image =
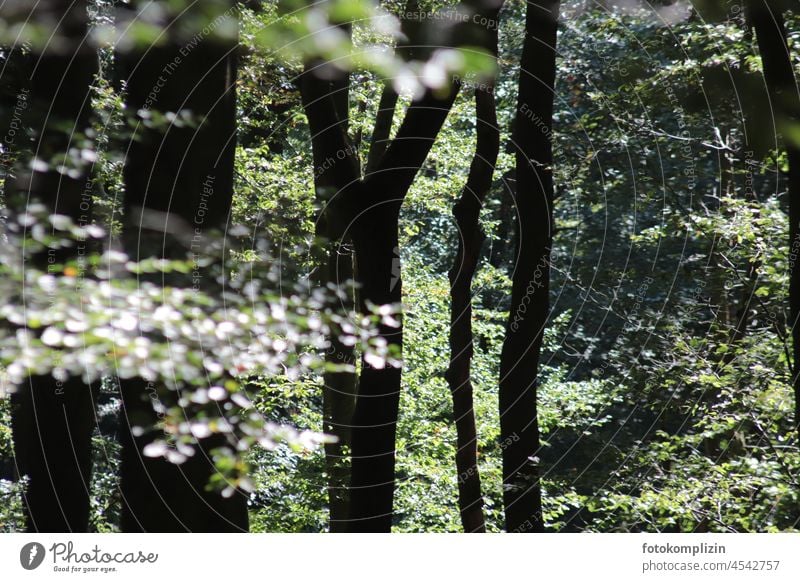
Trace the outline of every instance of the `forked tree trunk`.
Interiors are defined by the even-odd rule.
[[[28,111],[24,122],[34,133],[33,155],[47,164],[47,168],[29,170],[29,160],[23,160],[6,189],[6,203],[20,211],[34,201],[43,202],[51,213],[70,216],[78,225],[92,224],[92,164],[73,164],[67,154],[69,148],[84,147],[80,142],[90,124],[91,106],[90,88],[98,66],[97,55],[87,39],[88,17],[86,1],[48,0],[31,7],[30,22],[56,22],[52,41],[44,47],[35,47],[27,62],[29,72],[29,96],[19,95]],[[87,386],[78,377],[59,382],[49,376],[34,376],[12,396],[12,423],[16,462],[19,474],[29,479],[24,496],[27,530],[42,532],[86,532],[89,527],[91,463],[91,435],[96,424],[94,411],[97,386]],[[52,251],[29,257],[33,266],[58,276],[65,260],[78,260],[87,242],[67,251]],[[55,169],[63,163],[77,172],[64,175]],[[81,272],[76,279],[76,297],[80,292]],[[21,132],[16,141],[22,142]]]
[[[381,158],[376,170],[353,188],[348,196],[354,206],[352,236],[355,243],[362,310],[369,305],[399,304],[402,298],[402,283],[398,236],[398,222],[401,205],[443,124],[456,97],[457,89],[454,85],[447,95],[439,96],[429,93],[410,107],[397,135]],[[387,532],[391,530],[393,505],[396,431],[400,399],[401,369],[392,367],[375,368],[363,358],[352,430],[352,467],[350,532]],[[400,327],[381,326],[379,332],[389,345],[402,348],[402,317],[398,317]]]
[[[401,295],[397,226],[400,206],[444,121],[455,97],[455,90],[446,96],[434,96],[431,92],[411,106],[395,140],[388,147],[374,172],[362,181],[356,151],[337,120],[334,103],[314,76],[306,74],[301,82],[304,104],[315,143],[315,157],[317,165],[330,158],[339,160],[325,174],[335,188],[326,219],[326,235],[333,240],[353,239],[358,265],[359,300],[363,310],[370,304],[400,303]],[[394,450],[401,372],[396,367],[375,368],[363,359],[351,429],[352,452],[348,531],[389,531],[391,527],[395,454]],[[390,345],[402,346],[402,329],[381,326],[381,334]]]
[[[325,173],[333,181],[336,211],[329,212],[326,235],[332,240],[352,239],[356,249],[357,281],[360,285],[359,300],[362,307],[400,302],[402,294],[398,237],[398,224],[400,207],[445,120],[457,94],[458,87],[453,80],[448,91],[428,91],[410,106],[396,136],[382,153],[377,150],[371,157],[367,175],[362,180],[358,157],[352,142],[337,122],[336,105],[332,96],[312,87],[322,82],[304,74],[305,80],[301,84],[305,109],[315,144],[315,164],[327,159],[339,160],[333,164],[334,171]],[[399,406],[401,370],[391,367],[373,367],[368,359],[363,359],[351,429],[352,459],[348,532],[387,532],[391,530],[393,505],[396,430]],[[380,326],[380,334],[390,346],[402,347],[402,322],[399,328]],[[384,136],[390,127],[391,93],[385,93],[381,127],[376,129],[377,135]],[[483,2],[475,0],[464,4],[481,7]]]
[[[499,397],[501,424],[501,445],[503,449],[503,479],[506,528],[509,532],[543,532],[540,477],[538,460],[540,441],[537,413],[537,393],[540,353],[549,310],[550,254],[553,228],[552,128],[553,98],[558,1],[552,0],[535,0],[527,4],[526,29],[521,64],[514,142],[516,153],[516,186],[514,200],[518,218],[517,249],[512,281],[512,293],[509,320],[501,356]]]

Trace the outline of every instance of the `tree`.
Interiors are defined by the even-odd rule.
[[[198,257],[204,251],[208,235],[227,226],[233,192],[233,166],[236,138],[236,91],[237,14],[234,2],[198,2],[167,15],[162,23],[165,39],[150,46],[135,46],[119,55],[126,66],[126,102],[128,110],[136,115],[124,165],[124,246],[131,259]],[[228,499],[209,489],[209,481],[214,474],[215,449],[225,442],[216,436],[198,441],[195,454],[180,464],[147,455],[146,447],[158,437],[159,408],[174,406],[176,395],[151,382],[137,379],[119,381],[123,403],[121,481],[123,504],[122,531],[247,531],[248,521],[245,492],[237,490]],[[214,289],[218,284],[196,263],[194,282],[196,289]],[[161,285],[169,285],[169,278],[161,278]]]
[[[327,372],[323,378],[323,431],[336,437],[336,441],[325,444],[326,468],[328,473],[329,525],[331,532],[345,531],[349,510],[349,469],[345,453],[351,444],[350,423],[354,409],[357,386],[356,374],[349,372]],[[305,110],[309,119],[321,120],[327,117],[329,124],[325,126],[315,122],[312,144],[312,157],[314,165],[314,188],[320,199],[328,201],[337,191],[337,176],[326,167],[330,164],[327,158],[331,150],[321,145],[331,139],[327,134],[342,132],[347,135],[349,127],[349,79],[347,74],[340,71],[332,72],[334,79],[321,81],[314,69],[325,66],[323,62],[316,61],[307,64],[299,82]],[[338,201],[333,200],[320,217],[317,234],[325,240],[325,256],[320,267],[322,274],[316,282],[342,286],[348,285],[354,278],[354,255],[349,237],[341,239],[331,238],[328,233],[342,217],[333,215]],[[354,366],[356,361],[355,346],[343,344],[335,335],[329,338],[331,345],[326,356],[330,364]],[[358,146],[353,144],[353,152],[344,152],[343,157],[351,158]],[[343,30],[350,34],[349,26],[342,26]],[[332,110],[324,109],[332,103]]]
[[[322,61],[308,65],[301,81],[301,91],[312,137],[315,161],[332,160],[334,167],[325,171],[325,181],[335,187],[335,196],[328,204],[327,236],[333,240],[352,239],[357,263],[356,280],[359,284],[359,301],[363,310],[373,305],[398,305],[403,297],[399,262],[398,223],[401,205],[447,116],[456,96],[459,84],[453,77],[439,90],[428,89],[410,105],[395,137],[381,154],[379,150],[372,154],[373,166],[362,176],[357,150],[345,130],[347,112],[335,103],[343,93],[342,89],[331,93],[331,86],[319,77],[331,74],[332,64]],[[351,423],[351,468],[349,531],[389,531],[391,527],[394,486],[395,440],[400,391],[401,369],[363,357],[356,400]],[[387,345],[399,351],[402,346],[402,321],[396,325],[382,324],[379,332]],[[386,105],[393,102],[392,89],[387,88],[381,101]],[[487,46],[486,33],[472,37],[478,46]],[[385,118],[381,115],[374,134],[379,135],[385,131]],[[450,38],[444,46],[459,46],[458,38]],[[381,111],[394,110],[391,105]]]
[[[480,211],[491,186],[500,144],[500,134],[497,119],[493,84],[475,85],[476,150],[471,163],[467,180],[459,200],[452,209],[460,235],[454,264],[449,274],[451,286],[451,316],[450,339],[451,360],[447,373],[447,378],[453,398],[453,414],[457,431],[456,467],[458,476],[460,515],[465,532],[486,532],[480,477],[477,461],[477,436],[471,376],[471,362],[473,354],[472,311],[471,283],[478,265],[481,249],[485,236],[479,224]],[[492,39],[490,43],[493,54],[497,55],[497,28],[499,8],[487,14],[489,20],[497,24],[491,28]]]
[[[17,98],[25,123],[33,132],[32,157],[21,153],[21,161],[6,185],[6,201],[12,209],[23,211],[35,202],[43,203],[52,215],[66,215],[82,227],[92,223],[92,198],[94,191],[91,157],[94,148],[88,131],[91,115],[91,87],[99,63],[88,37],[88,15],[86,1],[49,0],[36,3],[28,12],[29,19],[48,30],[48,40],[35,43],[23,66],[28,76],[28,87],[21,90]],[[86,532],[89,524],[89,494],[91,474],[91,438],[94,426],[97,384],[87,386],[80,378],[56,379],[49,375],[34,376],[12,396],[14,444],[18,472],[29,479],[25,496],[28,531],[51,532]],[[32,266],[54,275],[68,274],[67,261],[79,261],[87,252],[87,243],[80,243],[75,247],[38,253],[28,258]],[[80,295],[82,273],[74,275],[76,297]]]
[[[521,61],[518,98],[513,143],[516,153],[516,188],[513,193],[513,202],[517,212],[516,257],[512,279],[512,297],[506,337],[503,346],[500,367],[500,416],[503,453],[503,482],[507,532],[543,532],[540,477],[538,469],[540,449],[537,403],[539,360],[545,327],[549,316],[550,255],[553,233],[553,179],[552,130],[558,1],[528,2],[525,23],[526,33]]]

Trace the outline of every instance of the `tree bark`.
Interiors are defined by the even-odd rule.
[[[387,82],[382,91],[375,122],[372,133],[365,172],[366,175],[370,175],[374,169],[378,167],[380,161],[388,146],[398,95],[391,85]]]
[[[538,0],[527,3],[526,32],[522,55],[514,141],[516,152],[516,186],[513,198],[518,218],[516,262],[512,278],[512,299],[507,330],[501,356],[499,397],[503,454],[503,479],[506,528],[508,532],[539,532],[544,530],[542,515],[538,460],[540,442],[537,412],[537,386],[540,354],[546,322],[549,314],[549,276],[553,226],[552,129],[553,99],[558,2],[554,0]]]
[[[473,386],[470,378],[473,349],[471,286],[485,236],[480,226],[479,219],[483,202],[491,187],[495,164],[499,153],[500,137],[497,121],[494,86],[475,88],[476,120],[476,150],[462,195],[453,210],[459,234],[459,243],[454,264],[449,274],[451,286],[451,317],[450,340],[451,359],[447,374],[447,380],[453,397],[453,411],[457,434],[456,468],[458,473],[459,505],[462,525],[466,533],[486,532],[480,476],[477,461],[477,434],[473,401]],[[497,53],[497,34],[495,28],[492,49]],[[491,14],[493,20],[497,20],[498,12]]]
[[[341,201],[338,197],[338,184],[358,180],[359,164],[356,145],[349,143],[347,136],[349,121],[349,76],[343,73],[328,81],[319,78],[317,68],[326,66],[324,62],[314,61],[307,64],[299,82],[302,100],[310,125],[312,137],[312,155],[314,162],[314,184],[317,198],[326,202],[316,233],[325,240],[325,253],[320,270],[323,274],[317,282],[323,284],[344,285],[354,277],[352,244],[348,239],[342,238],[341,227],[346,218],[341,215]],[[329,517],[329,531],[334,533],[346,531],[349,511],[349,493],[350,469],[347,453],[350,446],[350,424],[355,404],[358,377],[352,372],[326,372],[323,376],[323,432],[337,437],[337,442],[325,444]],[[326,358],[327,363],[356,365],[355,347],[343,344],[336,335],[328,338],[330,345]]]
[[[185,258],[186,254],[205,251],[194,244],[201,236],[226,226],[232,202],[236,137],[236,38],[218,36],[217,29],[236,20],[233,2],[215,3],[199,3],[181,13],[165,29],[172,32],[162,45],[135,48],[120,58],[128,66],[126,102],[128,110],[147,117],[149,112],[189,113],[193,121],[188,125],[170,122],[167,128],[138,123],[127,152],[124,170],[125,189],[123,239],[127,253],[135,260],[151,257]],[[206,487],[215,470],[209,451],[226,443],[223,437],[213,436],[198,442],[196,455],[180,465],[142,455],[143,448],[159,435],[154,428],[158,420],[150,399],[172,401],[176,396],[164,387],[136,379],[119,382],[123,404],[121,480],[123,531],[174,532],[235,532],[248,530],[247,495],[237,490],[228,500]],[[177,243],[181,233],[193,239],[191,249]],[[213,280],[205,281],[201,272],[200,290],[214,284]],[[133,433],[136,426],[148,428],[143,434]],[[207,23],[212,33],[200,33]]]
[[[411,105],[396,137],[387,148],[375,172],[366,177],[353,194],[357,210],[354,214],[352,237],[355,244],[362,311],[370,305],[400,304],[402,297],[402,287],[398,237],[398,225],[400,208],[416,174],[420,169],[454,102],[458,88],[454,86],[444,98],[429,92],[418,102]],[[391,531],[394,485],[395,443],[401,384],[401,369],[392,367],[375,368],[362,358],[362,368],[352,425],[352,466],[350,532],[387,532]],[[402,317],[398,317],[401,326],[394,328],[381,325],[379,331],[389,346],[402,347]]]
[[[776,136],[788,129],[795,131],[800,127],[800,98],[787,42],[787,34],[784,18],[778,3],[765,0],[749,0],[747,6],[747,16],[755,31],[763,66],[763,71],[772,109],[772,115]],[[783,145],[786,150],[788,161],[787,185],[789,204],[789,226],[790,278],[789,301],[790,323],[793,348],[792,386],[795,399],[795,423],[798,439],[800,439],[800,266],[797,259],[800,254],[800,147],[796,139],[783,135]]]
[[[300,84],[314,146],[315,176],[328,161],[328,168],[322,173],[324,184],[318,182],[317,188],[331,188],[324,218],[324,231],[330,240],[341,241],[351,238],[354,243],[358,265],[357,276],[361,308],[366,309],[369,304],[380,305],[401,302],[401,285],[399,275],[397,222],[402,201],[445,119],[455,97],[455,90],[443,98],[430,93],[410,107],[398,136],[387,149],[374,173],[361,180],[357,154],[337,116],[335,107],[323,82],[311,73],[316,65],[306,69]],[[400,370],[392,367],[376,369],[362,359],[362,370],[358,383],[358,392],[351,424],[352,448],[349,531],[390,531],[394,482],[394,443],[399,402]],[[380,331],[387,343],[400,346],[402,342],[402,330],[383,326]]]
[[[53,41],[43,47],[34,47],[29,60],[29,96],[24,99],[28,111],[24,121],[34,134],[33,152],[35,157],[47,164],[45,169],[20,163],[14,176],[7,181],[7,204],[21,210],[34,201],[44,203],[52,213],[70,216],[75,223],[84,226],[92,222],[92,200],[93,188],[91,163],[74,164],[67,153],[71,148],[87,146],[78,143],[90,125],[91,112],[90,91],[98,65],[97,55],[87,40],[88,17],[86,1],[50,0],[40,2],[30,10],[30,21],[37,23],[54,22]],[[60,382],[50,376],[34,376],[12,396],[12,424],[17,468],[20,476],[28,476],[28,485],[24,495],[27,532],[87,532],[89,525],[91,465],[91,437],[95,424],[94,410],[97,386],[87,386],[77,377]],[[75,248],[64,251],[51,251],[30,257],[31,263],[41,270],[60,276],[59,266],[86,253],[86,243],[79,242]],[[77,172],[62,175],[55,167],[63,163]],[[76,279],[76,295],[79,291],[81,273]]]
[[[429,152],[453,104],[459,88],[453,79],[447,90],[427,92],[410,106],[396,136],[381,154],[380,147],[373,153],[367,175],[361,180],[359,160],[353,144],[337,120],[335,103],[321,88],[322,80],[306,74],[301,82],[305,110],[311,127],[316,172],[328,159],[333,170],[327,168],[325,175],[331,182],[325,229],[329,240],[352,240],[355,246],[360,307],[365,311],[369,305],[399,304],[402,296],[398,233],[399,212],[406,195]],[[351,430],[352,450],[349,523],[347,529],[353,532],[387,532],[391,530],[394,486],[395,442],[401,379],[401,369],[391,367],[375,368],[363,357]],[[400,328],[380,326],[379,333],[391,347],[402,348],[402,317]],[[390,127],[389,104],[385,102],[376,135],[386,135]],[[471,2],[481,7],[483,2]],[[394,98],[385,92],[387,100]]]
[[[329,527],[330,532],[337,533],[346,531],[349,512],[349,496],[350,468],[348,453],[351,445],[351,434],[350,425],[354,409],[357,389],[357,375],[353,372],[325,372],[324,377],[323,406],[323,432],[337,436],[337,443],[325,443],[326,467],[328,474],[328,493],[330,510]],[[339,243],[330,243],[328,252],[327,279],[336,285],[344,285],[354,278],[354,253],[350,245]],[[345,345],[336,335],[330,337],[330,347],[326,357],[327,362],[337,365],[345,365],[356,366],[356,357],[354,345]],[[351,309],[352,305],[348,304],[344,308]]]

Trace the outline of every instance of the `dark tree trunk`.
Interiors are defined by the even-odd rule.
[[[326,468],[328,475],[328,493],[330,509],[329,530],[334,533],[346,531],[349,512],[349,498],[350,466],[347,454],[351,445],[350,425],[354,411],[357,386],[357,375],[352,372],[327,372],[324,376],[323,407],[323,432],[337,436],[337,442],[325,444]],[[354,278],[353,262],[354,258],[352,246],[339,243],[331,243],[328,253],[327,279],[337,285],[342,285]],[[326,359],[331,364],[356,366],[355,346],[343,344],[338,337],[332,335]],[[343,307],[347,309],[353,308],[349,303]]]
[[[325,240],[325,256],[320,260],[322,276],[316,282],[343,285],[354,277],[352,244],[343,236],[342,226],[348,218],[343,216],[339,185],[357,181],[360,173],[356,147],[347,138],[349,119],[349,77],[343,73],[331,80],[320,80],[318,68],[327,66],[321,61],[309,62],[299,80],[302,101],[311,129],[315,193],[325,206],[318,225],[317,234]],[[350,424],[354,408],[357,383],[356,374],[347,372],[329,372],[324,374],[323,399],[323,432],[337,436],[337,442],[325,444],[328,498],[329,502],[329,531],[334,532],[346,532],[349,510],[349,494],[350,468],[346,453],[350,445]],[[356,360],[354,347],[345,345],[332,335],[326,359],[329,363],[354,365]]]
[[[395,140],[387,149],[374,173],[361,182],[357,153],[337,117],[335,105],[325,84],[313,74],[314,67],[309,67],[300,82],[314,147],[315,168],[322,168],[327,160],[329,168],[323,173],[325,184],[318,184],[318,190],[330,189],[323,224],[325,235],[332,241],[353,240],[357,259],[357,280],[360,285],[359,298],[362,309],[371,304],[399,303],[401,298],[397,226],[400,206],[444,121],[455,97],[455,91],[443,98],[429,94],[411,106]],[[377,369],[362,360],[362,371],[358,383],[358,393],[352,420],[351,435],[352,465],[348,531],[390,531],[391,524],[394,478],[394,447],[401,373],[399,369],[389,367]],[[384,326],[380,331],[389,344],[402,345],[402,330]]]
[[[29,481],[24,496],[26,512],[26,530],[30,532],[87,532],[89,527],[91,467],[91,438],[96,423],[94,410],[98,386],[88,386],[78,379],[57,382],[49,376],[36,376],[12,395],[12,424],[16,463],[20,475],[28,476]]]
[[[479,224],[480,212],[485,198],[491,186],[500,143],[493,86],[475,89],[476,115],[476,148],[465,187],[459,200],[453,210],[459,235],[459,242],[454,265],[449,274],[451,286],[451,317],[450,340],[451,359],[447,376],[453,399],[453,411],[457,434],[456,465],[458,476],[460,516],[465,532],[486,532],[480,476],[477,463],[477,434],[473,401],[473,386],[471,380],[471,364],[473,352],[471,285],[477,267],[481,249],[485,236]],[[497,52],[496,28],[493,32],[493,50]],[[491,14],[492,20],[497,20],[498,12]]]
[[[48,168],[29,170],[27,162],[20,164],[14,177],[7,182],[7,202],[12,208],[23,209],[34,200],[44,203],[50,212],[70,216],[75,223],[84,226],[92,222],[92,169],[90,164],[74,164],[69,161],[67,150],[75,148],[90,124],[90,90],[98,65],[97,57],[87,38],[88,20],[86,1],[50,0],[39,2],[30,12],[30,21],[59,23],[53,32],[55,40],[45,48],[35,47],[27,63],[30,74],[27,98],[20,93],[28,111],[25,121],[34,134],[33,155],[47,164]],[[12,420],[17,470],[30,481],[24,496],[28,531],[51,532],[87,532],[89,524],[89,499],[91,472],[91,437],[95,424],[94,405],[98,387],[85,385],[78,377],[59,382],[49,376],[34,376],[12,396]],[[65,260],[79,260],[86,252],[85,243],[67,251],[48,252],[29,258],[38,268],[58,275]],[[54,168],[62,164],[75,168],[77,173],[61,174]],[[76,280],[76,295],[79,291],[80,275]]]
[[[401,370],[393,367],[375,368],[363,359],[358,388],[358,396],[352,420],[352,452],[351,503],[348,530],[356,532],[388,532],[391,528],[394,481],[396,427],[399,405]],[[399,272],[397,229],[400,201],[391,201],[372,205],[360,218],[358,227],[353,234],[359,270],[358,275],[362,311],[368,301],[376,305],[400,303],[402,290]],[[402,347],[402,328],[391,328],[381,325],[380,332],[390,345]]]
[[[401,270],[398,240],[398,224],[400,207],[444,122],[457,94],[457,88],[453,86],[446,98],[429,94],[410,107],[397,135],[385,152],[375,172],[371,174],[349,194],[355,207],[352,237],[355,243],[362,310],[369,305],[399,304],[402,298]],[[350,532],[387,532],[391,530],[394,485],[395,443],[401,384],[401,369],[392,367],[375,368],[363,359],[352,426],[352,466]],[[402,317],[399,328],[381,327],[380,332],[390,346],[402,347]]]
[[[233,165],[236,140],[236,38],[223,38],[215,33],[237,19],[230,2],[211,3],[198,3],[164,28],[174,32],[161,46],[137,47],[120,58],[127,66],[127,105],[129,111],[186,112],[192,114],[191,124],[169,123],[167,128],[138,123],[127,153],[124,174],[126,192],[123,238],[127,253],[133,258],[164,257],[184,258],[188,254],[206,251],[198,246],[201,235],[226,226],[231,206],[234,175]],[[154,428],[137,437],[131,429],[136,426],[151,427],[158,421],[151,399],[169,403],[176,397],[165,388],[137,380],[123,380],[120,387],[123,404],[121,490],[123,500],[122,531],[172,532],[176,531],[219,532],[248,530],[247,495],[237,490],[230,499],[206,488],[215,470],[209,451],[225,443],[221,436],[199,440],[196,455],[178,466],[163,459],[145,457],[141,450],[158,435]],[[210,34],[194,35],[219,17]],[[201,272],[200,290],[214,286],[213,279],[204,280]],[[178,241],[192,240],[191,249]]]
[[[316,173],[327,160],[332,168],[325,171],[326,181],[330,180],[330,192],[326,193],[328,207],[323,215],[324,231],[329,240],[340,241],[353,240],[356,253],[356,279],[360,285],[359,302],[363,310],[369,305],[398,304],[402,298],[398,241],[398,222],[401,205],[444,122],[457,94],[458,86],[453,82],[447,91],[429,91],[410,106],[396,136],[382,152],[379,143],[385,141],[391,127],[394,97],[387,89],[373,138],[376,149],[370,157],[367,174],[362,181],[357,153],[340,122],[335,101],[331,94],[325,95],[324,82],[312,70],[326,63],[315,63],[303,76],[300,83],[305,109],[311,129]],[[401,370],[393,367],[376,368],[363,359],[351,429],[352,460],[348,532],[386,532],[391,531],[394,482],[395,442],[401,379]],[[402,348],[402,323],[400,328],[381,326],[380,333],[390,346]],[[483,2],[477,0],[467,4],[481,6]]]
[[[501,356],[499,397],[503,454],[503,479],[506,528],[509,532],[543,532],[538,460],[540,442],[537,413],[537,386],[540,352],[549,309],[549,279],[553,218],[552,145],[551,141],[558,1],[538,0],[527,4],[526,33],[522,56],[514,141],[516,148],[516,187],[513,198],[518,218],[517,249],[512,281],[512,298],[507,330]]]
[[[381,159],[388,146],[398,95],[391,85],[387,82],[384,87],[379,103],[370,143],[365,173],[368,177],[376,167],[378,167]]]
[[[316,67],[325,67],[323,62],[309,62],[299,81],[303,103],[311,128],[315,189],[318,199],[327,202],[318,227],[318,235],[326,239],[325,253],[320,270],[323,274],[316,282],[345,285],[354,278],[352,244],[342,237],[340,226],[346,219],[342,216],[337,184],[357,180],[359,164],[355,147],[330,145],[335,142],[346,143],[349,118],[349,76],[342,74],[329,81],[321,80],[317,75]],[[337,442],[325,444],[328,498],[329,502],[329,530],[334,533],[346,531],[349,511],[349,494],[350,468],[346,452],[350,445],[350,424],[355,404],[357,376],[349,372],[326,372],[323,377],[323,432],[337,436]],[[332,336],[326,359],[328,363],[356,365],[355,347],[344,345],[337,336]]]
[[[800,254],[800,148],[795,138],[786,137],[790,132],[800,128],[800,99],[789,50],[784,19],[777,2],[767,2],[763,0],[749,0],[747,7],[749,20],[755,30],[767,89],[769,93],[776,134],[784,133],[783,145],[786,149],[789,167],[787,184],[789,204],[789,222],[790,281],[789,298],[790,324],[793,348],[793,370],[792,385],[795,397],[795,424],[800,440],[800,266],[797,259]]]

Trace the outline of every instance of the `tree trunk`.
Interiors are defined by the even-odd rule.
[[[164,29],[174,31],[162,45],[137,47],[120,59],[128,65],[126,102],[128,110],[147,117],[150,111],[191,113],[192,124],[169,123],[167,128],[138,123],[127,153],[124,170],[125,194],[123,238],[127,253],[136,260],[152,257],[184,258],[187,254],[203,252],[194,242],[207,232],[226,227],[233,193],[236,116],[235,86],[236,72],[236,38],[219,35],[237,20],[232,3],[198,3],[178,16]],[[122,531],[176,532],[181,531],[209,532],[244,531],[248,529],[247,494],[237,491],[228,499],[206,488],[215,470],[209,451],[226,443],[221,436],[199,440],[196,454],[180,466],[159,458],[144,457],[141,450],[159,434],[152,428],[158,419],[150,400],[157,399],[171,403],[176,396],[165,388],[137,379],[119,382],[123,404],[121,486],[123,500]],[[190,249],[176,242],[187,236],[193,241]],[[137,436],[131,428],[138,426],[151,429]],[[200,290],[214,284],[213,280],[204,281],[201,273]],[[200,33],[207,24],[212,33]]]
[[[528,4],[526,16],[526,34],[522,55],[514,141],[516,148],[516,188],[513,197],[518,217],[517,249],[512,281],[512,298],[507,330],[501,356],[499,397],[503,454],[503,477],[506,529],[510,532],[541,532],[543,528],[538,459],[540,444],[537,411],[537,384],[540,354],[545,326],[549,313],[549,275],[553,220],[552,145],[551,141],[558,1],[539,0]]]
[[[337,117],[337,108],[330,91],[327,97],[319,75],[308,73],[327,63],[321,62],[307,69],[301,81],[304,105],[311,129],[316,172],[327,160],[334,170],[325,170],[326,180],[330,180],[329,207],[323,217],[325,232],[329,240],[342,241],[352,238],[356,249],[357,281],[360,285],[360,304],[363,310],[369,305],[398,304],[402,298],[398,241],[398,224],[400,207],[446,118],[458,92],[458,86],[453,80],[447,90],[429,91],[410,106],[396,136],[383,151],[377,144],[369,163],[368,172],[362,181],[357,153]],[[349,532],[387,532],[391,531],[393,500],[395,456],[394,450],[402,371],[393,367],[375,368],[363,357],[351,430],[352,448]],[[394,98],[390,92],[385,92],[379,125],[373,135],[388,135]],[[389,345],[402,348],[402,322],[400,328],[381,326],[380,333]],[[481,7],[484,2],[476,0],[465,4]]]
[[[400,207],[444,122],[457,94],[455,85],[444,97],[429,93],[410,107],[397,135],[383,155],[376,171],[350,192],[349,197],[355,207],[352,236],[355,243],[362,310],[369,305],[399,304],[402,298],[401,270],[398,237],[398,224]],[[387,532],[391,531],[394,486],[395,442],[401,383],[401,369],[390,367],[376,369],[363,359],[352,426],[352,466],[350,532]],[[380,327],[380,333],[390,346],[402,347],[402,317],[398,328]]]
[[[354,410],[357,387],[357,375],[352,372],[327,372],[324,376],[323,407],[323,432],[337,436],[337,443],[325,443],[326,468],[328,475],[328,493],[330,510],[329,530],[334,533],[346,531],[349,512],[349,497],[350,467],[348,455],[351,444],[351,435],[350,426]],[[341,286],[355,277],[353,267],[354,253],[345,244],[333,243],[328,253],[328,281]],[[338,337],[332,335],[326,359],[331,364],[356,366],[355,346],[343,344]],[[347,305],[347,310],[353,306]]]
[[[350,521],[348,529],[356,532],[390,532],[393,503],[396,429],[399,405],[401,369],[392,367],[376,368],[363,358],[358,387],[358,395],[352,421],[352,464]],[[398,261],[397,223],[400,205],[397,201],[374,205],[362,215],[353,236],[358,264],[358,280],[360,284],[361,309],[366,310],[368,301],[376,305],[399,304],[402,290]],[[379,331],[389,345],[402,347],[402,328],[392,328],[381,325]]]
[[[479,223],[480,210],[490,187],[499,150],[499,136],[493,87],[475,89],[477,145],[466,184],[461,197],[453,210],[459,234],[459,242],[455,263],[449,274],[451,285],[451,317],[450,340],[451,359],[447,375],[453,399],[453,410],[457,433],[456,467],[458,475],[460,515],[465,532],[486,532],[479,470],[477,464],[477,434],[473,401],[473,388],[470,377],[473,352],[471,285],[478,263],[481,247],[485,237]]]
[[[789,222],[790,281],[789,298],[790,324],[793,348],[793,370],[792,383],[795,399],[795,426],[800,440],[800,268],[797,258],[800,253],[800,146],[795,137],[788,137],[791,131],[796,132],[800,125],[800,99],[787,43],[787,35],[783,15],[777,4],[763,0],[749,0],[747,7],[749,20],[755,30],[763,67],[764,76],[769,94],[776,134],[784,133],[783,144],[786,150],[789,165],[787,185],[789,204]]]
[[[84,226],[92,222],[92,200],[93,188],[91,164],[71,162],[67,152],[77,146],[90,124],[90,90],[98,65],[97,57],[87,39],[88,16],[86,1],[51,0],[39,2],[30,12],[30,22],[58,22],[53,33],[55,40],[45,47],[35,47],[29,60],[29,97],[17,97],[25,101],[28,111],[25,121],[34,133],[33,154],[47,164],[47,168],[29,170],[29,163],[19,163],[16,174],[8,182],[6,192],[9,206],[21,210],[34,201],[43,202],[53,214],[69,215],[75,223]],[[34,376],[12,396],[12,423],[17,467],[21,476],[28,476],[28,485],[24,497],[28,532],[87,532],[89,524],[91,465],[91,437],[95,425],[94,410],[97,386],[87,386],[77,377],[60,382],[49,376]],[[59,265],[69,260],[79,260],[86,252],[85,243],[68,251],[53,251],[30,257],[32,264],[44,271],[60,275]],[[77,169],[77,173],[60,174],[55,168],[62,164]],[[76,279],[76,295],[80,293],[80,274]]]
[[[381,159],[388,146],[396,106],[399,96],[388,81],[384,86],[379,103],[370,143],[367,162],[365,172],[368,177],[374,169],[378,167]]]
[[[19,475],[28,477],[28,485],[24,494],[26,514],[26,532],[87,532],[89,527],[91,467],[91,438],[96,423],[94,409],[98,386],[87,386],[77,378],[58,383],[50,376],[30,377],[29,382],[12,395],[12,422],[15,456]]]
[[[324,264],[319,270],[324,274],[316,280],[318,284],[330,283],[341,286],[354,277],[352,246],[342,232],[342,225],[348,219],[342,215],[342,203],[339,193],[339,185],[358,180],[359,164],[356,147],[348,143],[347,136],[349,116],[349,76],[342,74],[329,81],[319,79],[317,68],[326,66],[322,61],[313,61],[307,64],[299,80],[302,101],[311,129],[312,155],[314,162],[314,185],[317,198],[325,204],[318,226],[317,234],[325,240],[325,256],[319,261]],[[325,444],[328,498],[329,502],[329,531],[334,532],[346,532],[349,510],[349,494],[350,468],[346,453],[350,445],[350,425],[355,404],[357,377],[353,372],[326,372],[323,378],[323,432],[337,436],[337,442]],[[355,346],[345,346],[336,336],[330,336],[330,349],[326,355],[327,363],[356,365]]]
[[[312,63],[299,81],[305,109],[309,121],[314,149],[315,175],[320,175],[317,186],[328,202],[320,228],[330,241],[345,241],[351,238],[355,245],[360,302],[363,310],[370,304],[399,303],[401,297],[397,227],[400,205],[445,119],[455,97],[455,91],[444,97],[428,94],[410,107],[396,139],[387,148],[374,172],[361,182],[358,156],[339,119],[331,90],[313,71],[323,63]],[[399,369],[389,367],[376,369],[363,359],[351,429],[352,447],[349,531],[390,531],[394,483],[394,448],[401,374]],[[388,343],[401,346],[402,330],[382,326],[381,333]]]

